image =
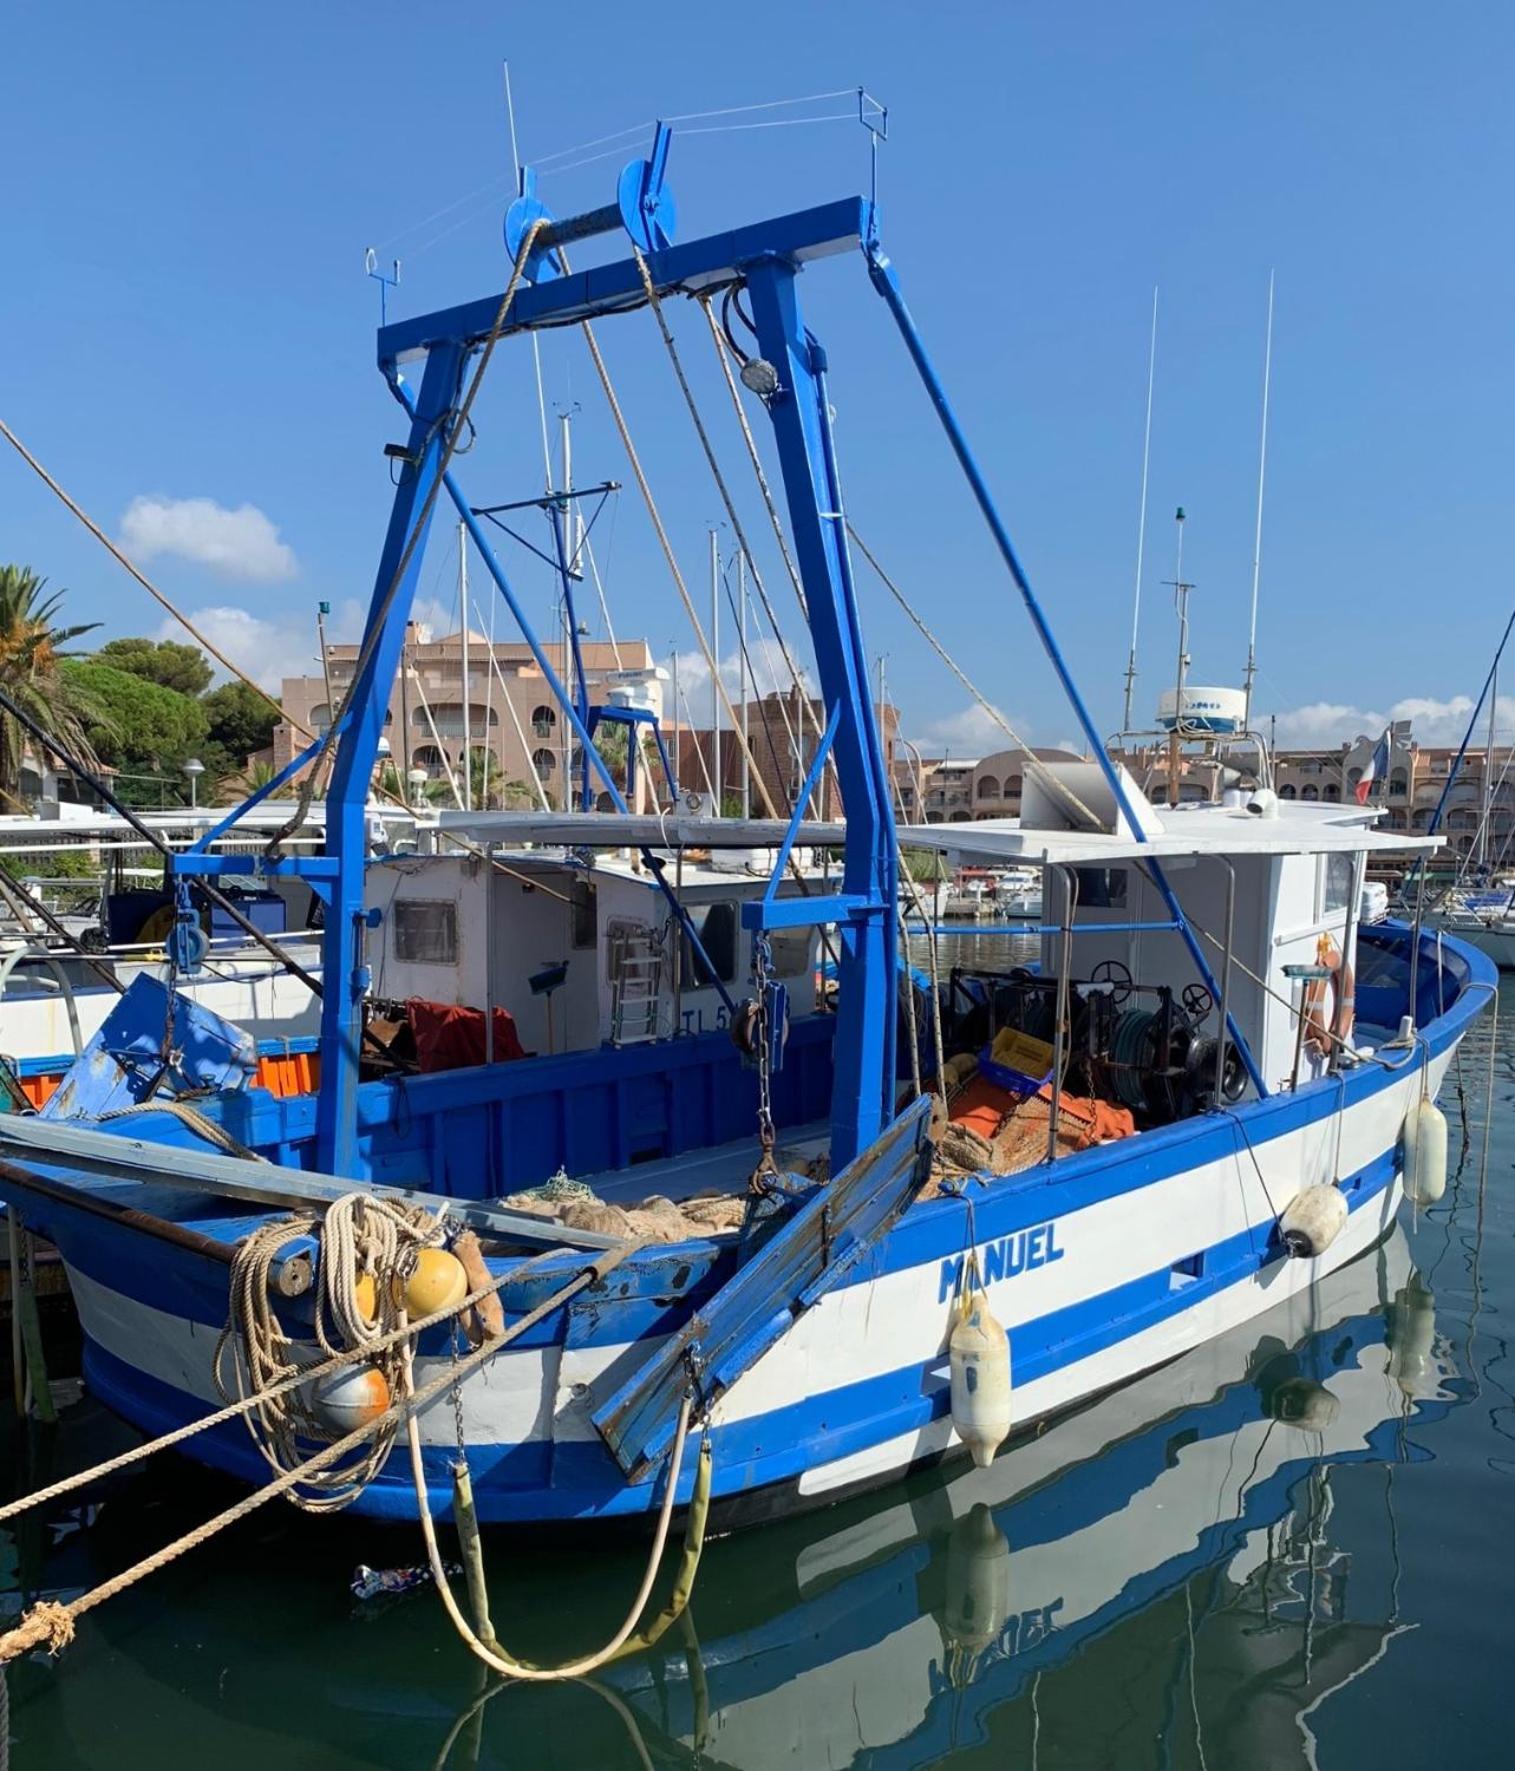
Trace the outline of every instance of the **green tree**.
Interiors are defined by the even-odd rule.
[[[270,746],[279,714],[257,691],[238,680],[221,685],[203,697],[201,704],[207,718],[207,737],[204,757],[208,776],[216,780],[241,771],[249,756]]]
[[[72,681],[62,668],[68,643],[93,630],[95,623],[65,627],[55,624],[64,593],[45,594],[46,581],[27,566],[0,564],[0,686],[11,700],[88,766],[97,760],[86,731],[87,724],[102,730],[109,714],[91,694],[87,685]],[[0,800],[14,808],[25,809],[20,796],[21,760],[28,741],[22,725],[8,710],[0,707]]]
[[[181,779],[181,764],[204,747],[208,720],[201,701],[94,658],[65,660],[61,668],[71,687],[99,715],[86,726],[86,736],[97,758],[127,775],[159,775],[169,777],[168,795],[187,797],[187,786]],[[122,789],[127,796],[156,804],[162,792],[142,792],[144,783],[127,781]]]
[[[210,686],[214,670],[198,647],[171,641],[155,641],[141,637],[124,637],[108,641],[96,655],[100,661],[190,697],[199,697]]]

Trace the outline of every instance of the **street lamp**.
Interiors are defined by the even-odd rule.
[[[197,808],[197,801],[198,779],[204,773],[205,765],[197,758],[191,757],[181,765],[182,771],[189,780],[192,809]]]
[[[411,791],[410,796],[412,805],[421,803],[423,796],[423,791],[429,778],[427,771],[419,766],[414,766],[408,771],[407,780]]]

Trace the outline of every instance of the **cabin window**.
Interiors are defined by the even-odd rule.
[[[714,970],[714,974],[701,960],[686,932],[683,939],[683,974],[692,988],[710,987],[718,978],[721,982],[731,982],[735,974],[737,947],[738,905],[732,900],[723,900],[704,907],[694,906],[688,910],[689,919]]]
[[[451,900],[406,899],[396,902],[392,912],[394,959],[403,963],[455,965],[458,958],[458,930],[457,905]]]
[[[576,879],[570,885],[571,946],[577,950],[592,949],[597,943],[597,897],[595,885],[588,880]]]
[[[1081,909],[1122,909],[1127,904],[1127,875],[1123,869],[1091,867],[1076,867],[1074,871],[1076,886],[1076,906]]]
[[[1320,916],[1324,917],[1346,910],[1351,901],[1352,885],[1355,869],[1355,857],[1349,853],[1331,853],[1320,857]]]
[[[813,931],[808,928],[774,929],[769,935],[772,962],[771,969],[776,976],[787,978],[802,975],[809,966]]]

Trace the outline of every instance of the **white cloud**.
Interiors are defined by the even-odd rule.
[[[164,554],[186,558],[225,577],[263,583],[289,579],[298,571],[295,552],[280,539],[278,529],[260,508],[246,502],[232,510],[208,498],[175,499],[140,495],[132,500],[121,520],[121,542],[126,551],[144,561]]]
[[[982,756],[1011,747],[1012,741],[995,718],[974,701],[953,713],[942,715],[909,734],[925,755],[941,755],[944,751],[956,757]],[[1012,717],[1009,723],[1018,731],[1024,733],[1024,725]]]
[[[1460,743],[1475,705],[1470,696],[1459,695],[1443,701],[1430,697],[1404,697],[1383,710],[1322,701],[1276,714],[1277,743],[1283,748],[1333,749],[1360,736],[1375,738],[1393,720],[1410,720],[1413,738],[1423,746],[1448,746]],[[1515,724],[1515,698],[1500,696],[1496,707],[1496,728],[1507,735]]]
[[[265,618],[237,605],[212,605],[188,611],[187,618],[204,637],[269,692],[279,694],[284,676],[314,675],[320,671],[320,657],[313,612]],[[347,599],[327,621],[329,643],[354,642],[361,633],[362,608],[354,599]],[[180,623],[170,618],[162,622],[154,635],[155,639],[195,643]],[[212,659],[218,681],[228,674]]]
[[[695,724],[708,724],[711,709],[710,670],[702,654],[697,651],[677,654],[679,701],[687,704]],[[793,685],[788,669],[776,649],[748,644],[750,667],[745,690],[755,700],[778,690],[789,691]],[[733,704],[740,709],[743,686],[740,652],[734,651],[720,660],[721,681]],[[801,682],[812,695],[817,691],[801,666]]]

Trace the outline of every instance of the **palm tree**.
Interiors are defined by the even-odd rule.
[[[54,624],[65,593],[44,594],[46,581],[27,566],[0,564],[0,688],[23,711],[56,738],[61,745],[89,767],[98,762],[86,734],[86,724],[110,725],[110,714],[89,692],[58,668],[68,643],[99,626],[98,622],[62,628]],[[21,764],[28,737],[18,718],[0,706],[0,799],[24,811],[20,793]]]
[[[242,768],[223,777],[218,784],[218,797],[224,798],[229,795],[233,802],[237,802],[270,785],[274,779],[276,771],[272,762],[264,758],[245,763]]]

